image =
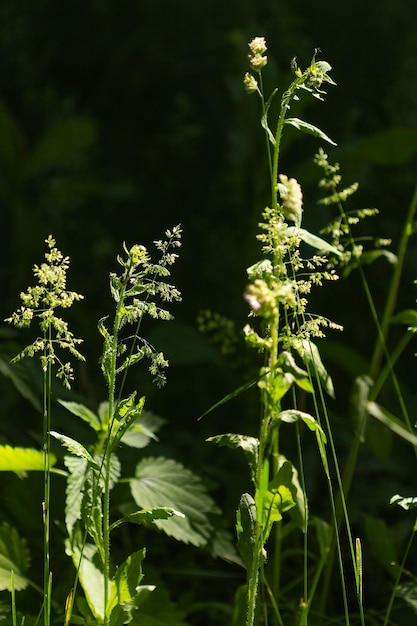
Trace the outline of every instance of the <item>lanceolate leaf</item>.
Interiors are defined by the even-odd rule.
[[[12,471],[21,475],[28,471],[44,471],[44,453],[36,449],[28,448],[14,447],[7,445],[0,445],[0,471]],[[50,465],[53,466],[56,462],[56,458],[54,455],[50,455]]]
[[[147,509],[143,509],[127,515],[111,525],[110,530],[112,530],[125,522],[140,524],[150,523],[156,520],[164,520],[176,515],[180,517],[184,517],[184,514],[181,513],[172,508],[166,507],[158,507],[160,508]]]
[[[276,140],[274,136],[269,127],[268,120],[268,114],[271,103],[274,97],[278,90],[279,89],[275,88],[269,98],[265,105],[263,114],[261,118],[261,125],[267,133],[269,140],[274,147],[276,143]]]
[[[11,573],[13,570],[14,576],[14,586],[15,590],[21,590],[27,587],[28,582],[25,575],[29,566],[29,553],[24,539],[20,538],[16,530],[8,525],[5,521],[0,527],[0,590],[6,590],[11,591]]]
[[[405,429],[399,420],[388,411],[376,403],[374,402],[367,402],[367,410],[370,415],[375,418],[399,436],[410,443],[415,447],[417,447],[417,436]]]
[[[285,422],[290,423],[298,421],[303,421],[308,427],[312,431],[318,431],[324,443],[326,443],[326,435],[317,421],[314,417],[307,413],[296,409],[290,409],[280,412],[277,416],[277,421],[281,421]]]
[[[330,397],[334,398],[335,394],[332,380],[325,367],[322,361],[318,347],[312,341],[304,340],[302,344],[303,350],[302,357],[308,369],[311,376],[315,376],[320,382],[323,388]]]
[[[338,145],[334,141],[329,138],[325,133],[315,126],[304,121],[298,118],[286,118],[285,123],[293,126],[301,131],[315,136],[335,146]]]
[[[303,241],[312,247],[320,251],[327,253],[331,253],[337,256],[340,256],[340,252],[337,248],[320,237],[311,233],[305,229],[301,228],[297,228],[297,231]],[[291,227],[287,230],[289,230],[296,227]]]
[[[236,528],[238,541],[237,542],[238,549],[244,563],[248,571],[248,580],[250,576],[253,564],[253,559],[256,536],[256,506],[253,498],[249,493],[244,493],[241,497],[237,514]]]
[[[88,461],[91,465],[97,469],[99,469],[95,461],[91,455],[88,451],[82,444],[75,440],[70,437],[61,434],[51,430],[50,435],[52,436],[61,442],[61,444],[69,450],[73,454]]]

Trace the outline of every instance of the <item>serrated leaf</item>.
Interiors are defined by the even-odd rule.
[[[15,529],[9,526],[8,522],[3,522],[0,527],[0,590],[6,590],[11,591],[11,573],[13,570],[14,576],[14,586],[15,590],[21,590],[27,588],[28,582],[25,576],[29,566],[29,552],[27,548],[26,540],[20,537]]]
[[[83,405],[79,403],[69,401],[59,400],[58,401],[60,404],[74,415],[80,418],[86,422],[96,431],[100,431],[102,427],[99,417],[92,411]]]
[[[157,584],[156,588],[150,595],[130,622],[130,626],[189,626],[189,622],[183,621],[184,615],[175,605],[170,599],[168,593],[161,585]]]
[[[138,403],[135,403],[135,399],[136,393],[133,393],[128,399],[124,400],[117,406],[116,419],[114,423],[113,430],[111,437],[111,449],[114,449],[119,443],[123,436],[140,416],[144,405],[145,399],[143,396]]]
[[[127,431],[122,435],[120,442],[131,447],[139,449],[146,447],[151,440],[158,441],[156,434],[165,422],[165,420],[149,411],[143,411],[140,415]]]
[[[70,437],[61,434],[54,431],[50,431],[50,435],[60,441],[62,445],[68,449],[71,453],[78,457],[83,458],[86,460],[94,467],[98,470],[99,468],[91,455],[88,451],[82,444],[75,440]]]
[[[38,450],[30,448],[13,447],[8,445],[0,445],[0,471],[11,471],[18,474],[22,474],[28,471],[44,471],[44,453]],[[49,458],[50,464],[52,467],[56,462],[56,457],[51,454]]]
[[[171,459],[150,457],[139,462],[136,468],[135,477],[130,480],[131,493],[137,505],[143,509],[165,507],[172,508],[184,514],[184,518],[174,516],[165,520],[155,520],[154,524],[168,535],[174,537],[178,540],[198,546],[206,545],[215,531],[214,527],[208,516],[212,514],[218,514],[218,509],[199,478],[184,466]]]
[[[254,437],[231,433],[227,433],[210,437],[205,441],[216,443],[220,446],[226,446],[232,449],[240,447],[244,452],[248,460],[249,465],[252,471],[255,471],[257,463],[259,440]]]
[[[317,127],[298,118],[288,118],[285,120],[285,124],[288,124],[303,132],[310,134],[319,138],[335,146],[337,145],[333,140],[329,138],[326,134]]]

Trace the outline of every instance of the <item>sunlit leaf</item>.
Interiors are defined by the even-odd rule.
[[[210,437],[206,441],[216,443],[220,446],[226,446],[232,449],[240,447],[244,452],[248,460],[251,470],[255,470],[257,463],[259,440],[254,437],[231,433],[227,433]]]
[[[337,145],[333,140],[328,137],[325,133],[315,126],[304,121],[298,118],[287,118],[284,123],[291,125],[301,131],[310,134],[319,138],[335,146]]]
[[[30,448],[13,447],[8,445],[0,445],[0,471],[12,471],[20,475],[21,475],[28,471],[44,471],[44,452]],[[56,457],[51,454],[49,458],[50,465],[53,466],[56,462]]]
[[[79,417],[90,425],[95,431],[99,431],[102,426],[99,417],[92,411],[83,405],[79,403],[68,401],[58,400],[59,403],[74,415]]]

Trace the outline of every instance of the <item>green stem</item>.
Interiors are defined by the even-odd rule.
[[[50,626],[51,586],[50,557],[50,492],[51,488],[50,483],[50,440],[51,418],[51,393],[52,365],[48,359],[47,371],[44,371],[43,380],[43,439],[44,461],[44,488],[43,511],[44,543],[43,601],[44,626]],[[45,344],[44,357],[48,358],[52,343],[51,330],[49,326],[48,336],[45,331],[44,338]]]

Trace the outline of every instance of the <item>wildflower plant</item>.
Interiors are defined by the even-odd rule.
[[[29,345],[22,350],[12,361],[16,362],[26,357],[39,356],[43,374],[43,445],[44,467],[44,499],[42,504],[44,531],[44,575],[43,598],[43,614],[45,626],[49,626],[50,622],[52,575],[50,565],[50,503],[51,487],[50,480],[52,455],[50,435],[51,427],[51,391],[53,366],[57,366],[56,375],[68,390],[73,379],[73,368],[70,362],[62,360],[61,353],[67,351],[79,360],[85,360],[77,346],[83,341],[76,338],[70,330],[67,322],[57,315],[57,309],[67,309],[75,302],[84,298],[81,294],[68,290],[66,286],[69,257],[64,256],[56,246],[56,242],[51,235],[46,240],[48,250],[45,254],[45,261],[40,265],[35,265],[33,271],[38,283],[20,294],[22,306],[5,321],[19,328],[29,328],[34,320],[38,321],[41,334]]]
[[[326,329],[341,329],[339,325],[320,315],[309,313],[308,298],[312,289],[339,278],[329,259],[341,256],[341,247],[303,229],[303,193],[298,181],[280,171],[280,145],[284,129],[288,124],[334,145],[328,136],[314,125],[289,115],[293,102],[306,94],[323,101],[325,84],[335,85],[329,74],[331,67],[327,62],[317,60],[315,54],[308,68],[303,72],[294,58],[290,66],[295,78],[282,95],[275,130],[271,127],[268,117],[272,101],[278,92],[276,88],[267,100],[263,91],[262,71],[268,62],[265,38],[257,37],[249,44],[249,64],[252,71],[243,77],[246,92],[260,96],[262,110],[261,123],[266,135],[271,189],[271,204],[265,208],[257,237],[262,246],[262,258],[247,269],[248,283],[244,295],[249,307],[249,321],[243,329],[247,344],[261,353],[263,361],[257,383],[260,394],[260,417],[257,437],[232,433],[227,433],[209,438],[211,442],[243,450],[248,461],[255,494],[242,494],[237,514],[237,544],[247,571],[247,584],[237,595],[234,624],[252,626],[259,621],[267,623],[271,611],[273,624],[284,624],[278,600],[280,596],[280,556],[282,535],[297,527],[303,532],[304,541],[303,585],[297,619],[298,624],[305,624],[323,564],[318,568],[310,587],[307,536],[309,512],[304,482],[300,433],[302,424],[314,433],[325,474],[331,491],[329,467],[326,450],[327,436],[322,421],[325,409],[320,408],[324,393],[334,394],[332,382],[322,362],[316,340],[323,337]],[[280,435],[283,423],[294,423],[299,454],[299,469],[283,454]],[[300,392],[311,395],[314,415],[301,410],[298,405]],[[271,535],[275,538],[273,564],[268,566],[266,544]],[[282,530],[285,517],[288,530]],[[315,251],[307,256],[305,249]]]

